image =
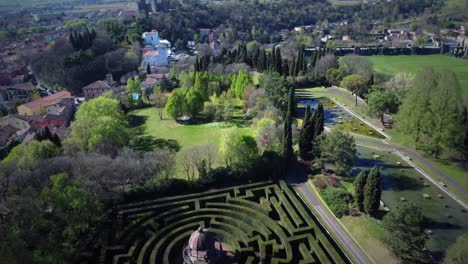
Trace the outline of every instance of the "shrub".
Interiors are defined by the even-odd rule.
[[[352,195],[344,189],[340,188],[337,188],[329,187],[320,191],[320,193],[322,197],[334,214],[339,218],[341,218],[346,212],[348,208],[348,203],[349,205],[352,201]]]
[[[314,182],[314,185],[321,190],[325,188],[327,185],[325,181],[321,178],[317,178]]]
[[[326,181],[328,186],[334,187],[336,188],[341,187],[341,184],[340,183],[336,178],[332,177],[326,177]]]

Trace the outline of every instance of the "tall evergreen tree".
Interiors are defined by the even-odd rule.
[[[282,72],[282,60],[281,51],[278,47],[276,50],[275,59],[275,71],[281,74]]]
[[[375,166],[370,170],[368,177],[364,190],[364,208],[366,213],[372,216],[375,216],[379,209],[382,190],[381,185],[381,181],[380,172],[379,168]]]
[[[356,205],[359,211],[364,212],[364,192],[368,176],[368,172],[363,170],[357,176],[354,183]]]
[[[324,108],[322,103],[319,103],[317,107],[315,123],[314,124],[315,128],[314,130],[315,134],[315,138],[316,138],[323,133],[324,129],[324,124],[325,120],[324,113]]]
[[[294,100],[294,96],[293,89],[291,88],[289,89],[288,100],[287,109],[285,118],[284,123],[283,144],[283,156],[285,157],[286,161],[290,161],[294,155],[292,139],[292,104]]]
[[[146,72],[148,75],[151,74],[151,68],[149,63],[148,63],[146,68]]]
[[[312,67],[313,67],[315,68],[318,58],[317,59],[318,53],[317,51],[314,51],[312,55]]]
[[[313,153],[313,143],[315,140],[315,131],[314,133],[315,128],[316,112],[312,115],[310,112],[310,108],[309,104],[306,108],[306,113],[303,122],[303,126],[300,134],[300,138],[299,145],[301,158],[304,160],[312,160],[315,156]]]

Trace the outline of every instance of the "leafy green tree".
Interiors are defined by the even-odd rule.
[[[330,161],[335,163],[335,170],[337,174],[344,175],[346,176],[351,174],[352,167],[357,159],[357,154],[355,141],[353,137],[347,133],[337,129],[333,129],[328,133],[323,135],[319,142],[321,153],[321,159],[325,161]]]
[[[131,78],[127,80],[127,87],[126,85],[128,97],[133,101],[140,100],[141,102],[142,98],[142,94],[141,85],[142,82],[138,75],[133,78]],[[138,99],[136,99],[134,98],[134,94],[136,94],[138,95]]]
[[[410,88],[401,106],[397,119],[399,128],[406,133],[412,136],[417,146],[423,147],[431,153],[435,158],[439,158],[440,154],[455,149],[462,145],[464,132],[463,117],[463,108],[462,93],[456,76],[451,72],[447,71],[435,72],[430,68],[424,68],[416,74],[415,79]]]
[[[385,231],[384,236],[384,241],[392,250],[396,256],[409,263],[429,263],[429,260],[425,252],[425,248],[428,237],[423,228],[424,218],[420,208],[409,202],[402,202],[396,206],[393,210],[384,217],[382,221],[382,225]]]
[[[340,83],[340,86],[344,87],[356,95],[356,101],[355,103],[357,107],[357,96],[359,95],[363,95],[367,90],[369,81],[366,77],[359,75],[354,74],[346,76]]]
[[[426,129],[428,136],[425,142],[435,158],[439,158],[440,154],[445,150],[449,150],[459,147],[463,139],[464,127],[462,124],[463,114],[463,95],[457,78],[454,73],[446,70],[440,72],[440,74],[437,80],[437,84],[429,99],[429,109],[432,115],[426,124],[427,128]]]
[[[51,217],[55,220],[56,223],[62,223],[64,228],[60,228],[61,235],[67,242],[77,242],[83,235],[87,233],[92,225],[99,220],[102,213],[102,206],[97,197],[84,189],[71,183],[68,175],[63,173],[51,176],[50,178],[52,185],[43,189],[41,195],[42,200],[52,209]]]
[[[363,212],[365,211],[364,206],[364,193],[367,180],[368,176],[368,172],[363,170],[357,176],[354,183],[354,190],[355,196],[354,194],[356,204],[359,211]]]
[[[119,102],[117,100],[104,97],[98,97],[82,104],[75,115],[75,122],[72,123],[71,128],[71,132],[70,143],[75,143],[82,149],[86,151],[90,151],[99,143],[108,143],[120,146],[125,145],[128,141],[129,137],[127,120],[120,108]]]
[[[188,114],[193,117],[195,116],[202,111],[204,106],[204,102],[202,97],[198,91],[193,88],[191,88],[185,93],[185,97],[184,112]]]
[[[332,85],[337,86],[343,78],[344,76],[344,71],[340,68],[330,68],[332,69],[328,69],[326,73],[326,78],[328,82]]]
[[[285,113],[287,109],[288,97],[288,92],[291,86],[291,84],[283,77],[277,73],[269,73],[267,74],[263,74],[260,78],[260,87],[265,89],[267,95],[272,102],[275,107],[279,109]]]
[[[225,162],[227,166],[230,166],[237,170],[245,170],[251,167],[254,163],[259,154],[259,152],[256,141],[253,137],[244,135],[237,129],[233,128],[224,133],[221,138],[220,151]]]
[[[383,115],[388,113],[391,114],[397,113],[400,103],[396,93],[392,91],[374,91],[366,95],[367,105],[368,111],[373,115],[378,116],[382,119]]]
[[[185,99],[185,94],[187,91],[187,89],[181,88],[176,88],[178,89],[174,89],[168,99],[165,109],[166,114],[174,119],[175,119],[183,115],[186,100]]]
[[[367,179],[364,189],[364,204],[363,202],[365,212],[371,216],[375,216],[378,211],[380,204],[382,190],[381,183],[380,171],[378,167],[373,167],[369,173]]]
[[[37,160],[50,158],[59,155],[59,149],[50,141],[37,141],[35,140],[30,142],[26,145],[18,145],[12,149],[8,156],[2,161],[6,164],[15,164],[20,168],[25,169],[30,168],[35,166]]]
[[[447,249],[443,263],[446,264],[463,264],[468,263],[468,250],[466,250],[467,244],[468,246],[468,233],[465,233],[457,238],[456,242],[453,244]]]

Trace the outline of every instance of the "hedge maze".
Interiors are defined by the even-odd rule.
[[[172,197],[119,206],[112,210],[109,221],[94,238],[87,253],[83,254],[81,263],[112,263],[116,264],[131,263],[141,264],[146,263],[183,263],[182,250],[191,233],[200,226],[208,228],[218,239],[228,246],[228,250],[235,256],[221,263],[350,263],[342,251],[330,237],[304,203],[286,183],[274,184],[270,182],[263,182],[196,194]]]

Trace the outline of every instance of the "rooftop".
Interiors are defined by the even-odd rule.
[[[50,96],[40,98],[24,104],[23,105],[30,108],[32,107],[39,106],[45,103],[64,97],[71,97],[71,96],[70,92],[64,90],[51,95],[48,95]]]

